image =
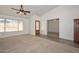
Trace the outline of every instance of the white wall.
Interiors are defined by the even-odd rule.
[[[74,34],[73,36],[74,31],[73,27],[74,23],[73,25],[73,19],[78,18],[79,18],[79,6],[70,6],[66,5],[68,6],[60,6],[52,10],[45,14],[41,17],[41,34],[47,35],[47,20],[57,18],[59,18],[59,23],[60,21],[59,26],[59,37],[62,38],[70,40],[73,40],[74,38]]]
[[[23,25],[24,31],[20,32],[16,31],[14,32],[8,32],[0,33],[0,38],[12,36],[23,34],[29,34],[29,19],[22,18],[9,16],[4,15],[0,15],[0,18],[6,18],[19,20],[23,20],[24,25],[23,23]]]
[[[30,34],[35,35],[35,15],[31,17],[30,20]]]
[[[30,33],[31,35],[35,35],[35,20],[40,20],[40,17],[37,15],[33,15],[30,19]]]
[[[47,31],[50,32],[54,32],[58,33],[59,31],[59,20],[50,20],[52,21],[48,21],[47,24]]]

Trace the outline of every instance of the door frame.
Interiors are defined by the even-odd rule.
[[[74,38],[73,42],[76,43],[77,43],[75,39],[76,39],[75,32],[75,21],[78,20],[79,20],[79,18],[76,19],[75,18],[73,22],[74,26],[73,24],[74,33],[73,34]]]

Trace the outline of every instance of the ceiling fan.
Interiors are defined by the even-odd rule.
[[[29,11],[25,11],[23,7],[23,4],[22,6],[21,4],[20,9],[12,8],[10,8],[17,11],[16,15],[17,14],[19,14],[28,15],[26,14],[31,12]]]

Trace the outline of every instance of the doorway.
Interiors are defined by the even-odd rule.
[[[38,36],[40,35],[40,22],[41,21],[37,20],[35,22],[35,35]]]
[[[47,21],[47,36],[50,38],[54,38],[58,40],[59,36],[59,18],[55,19],[52,19]]]
[[[79,19],[74,19],[74,42],[79,44]]]

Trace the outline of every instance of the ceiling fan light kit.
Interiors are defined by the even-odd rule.
[[[16,14],[25,15],[24,13],[20,11],[19,13]]]

